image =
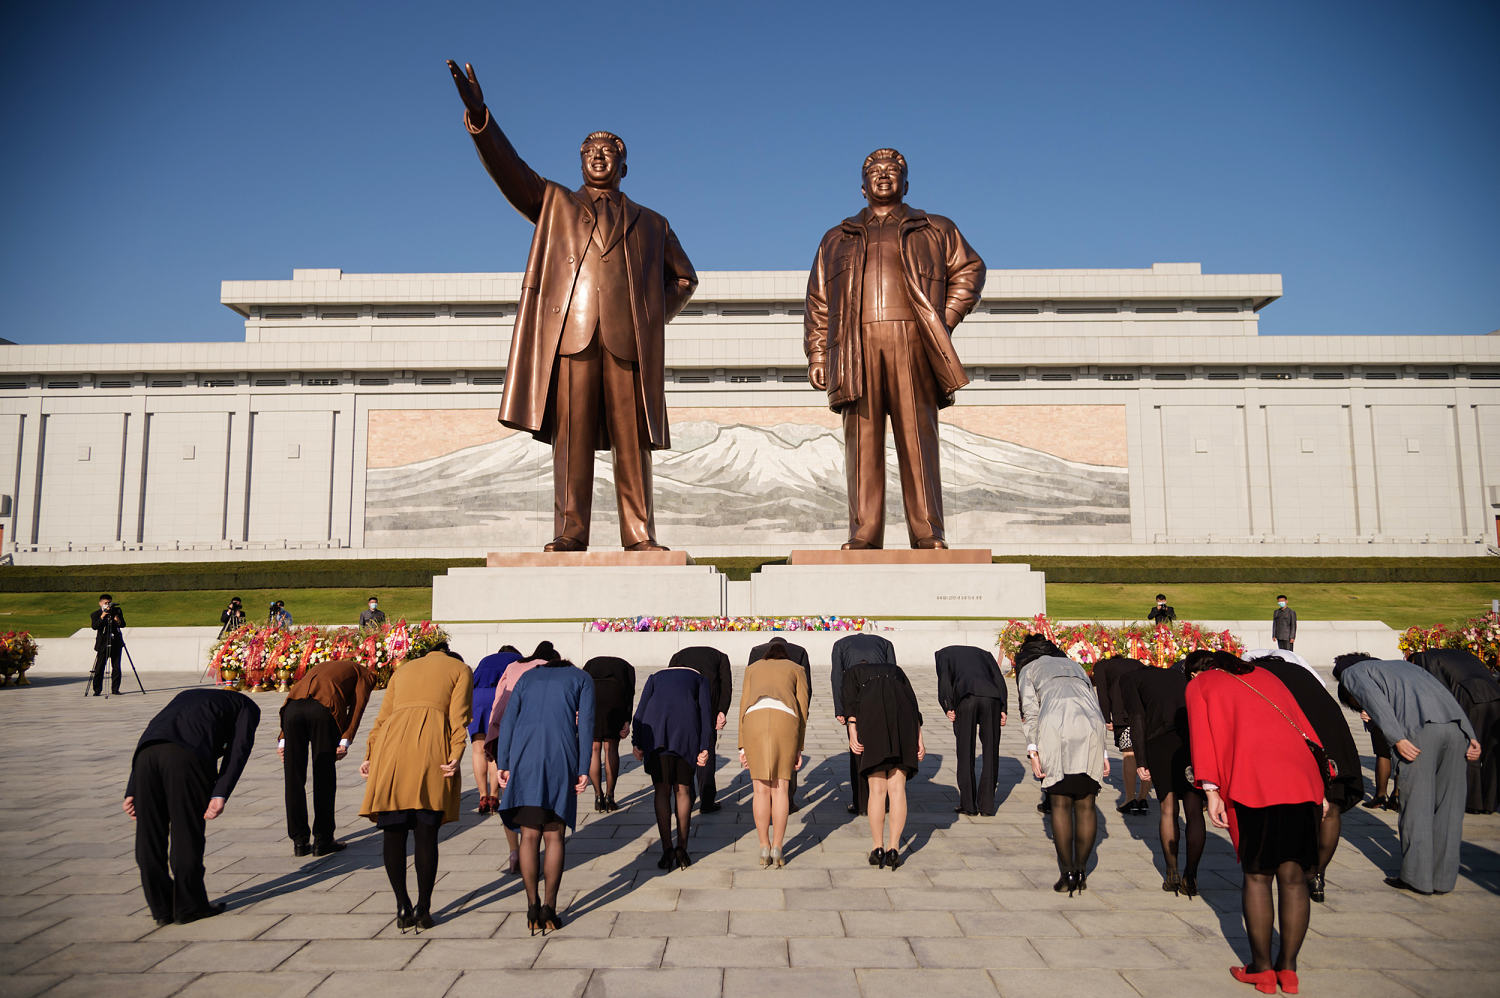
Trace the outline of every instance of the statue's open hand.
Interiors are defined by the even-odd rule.
[[[485,103],[482,90],[478,82],[471,64],[465,64],[462,71],[454,61],[448,59],[447,64],[459,93],[472,119],[482,118],[485,107]]]

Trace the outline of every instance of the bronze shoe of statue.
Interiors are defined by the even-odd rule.
[[[930,550],[945,550],[949,548],[944,540],[940,538],[928,537],[916,541],[913,545],[913,549]]]
[[[878,550],[877,546],[866,541],[855,539],[851,539],[840,546],[842,550]]]
[[[646,539],[624,547],[624,551],[632,552],[669,551],[668,547],[661,545],[654,540],[650,539]]]
[[[587,544],[576,539],[564,536],[558,536],[544,546],[544,552],[581,552],[587,550]]]

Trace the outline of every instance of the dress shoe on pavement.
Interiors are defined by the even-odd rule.
[[[1384,880],[1385,884],[1396,889],[1406,891],[1425,896],[1431,894],[1432,892],[1420,890],[1398,877],[1386,877]]]
[[[179,916],[175,920],[177,924],[186,924],[221,914],[228,907],[224,902],[212,903],[206,908]]]
[[[324,856],[347,849],[347,844],[340,841],[329,841],[327,842],[317,843],[313,848],[313,854],[316,856]]]
[[[294,842],[293,847],[293,855],[298,857],[310,855],[313,851],[312,844],[305,842]]]

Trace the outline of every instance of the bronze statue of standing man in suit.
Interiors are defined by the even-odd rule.
[[[885,421],[891,419],[911,548],[946,549],[939,465],[938,410],[954,403],[954,393],[969,381],[951,342],[952,329],[977,305],[986,274],[984,263],[949,219],[907,206],[903,200],[908,187],[907,164],[900,152],[887,148],[874,151],[864,160],[862,191],[869,206],[832,229],[822,239],[811,271],[806,299],[804,344],[812,387],[828,392],[830,409],[843,415],[850,528],[845,550],[881,549],[884,543]]]
[[[447,62],[465,108],[465,122],[487,171],[513,206],[536,225],[519,298],[499,422],[552,445],[554,458],[554,537],[544,551],[586,551],[592,506],[594,450],[612,450],[621,542],[627,551],[666,550],[655,540],[651,451],[670,447],[664,387],[664,326],[681,310],[697,286],[697,275],[664,217],[633,202],[618,190],[626,171],[626,143],[610,132],[593,132],[580,146],[583,185],[574,191],[540,176],[521,159],[491,115],[472,67]]]

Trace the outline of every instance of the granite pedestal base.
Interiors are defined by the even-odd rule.
[[[787,565],[764,565],[749,582],[749,609],[734,611],[757,615],[808,614],[859,615],[873,617],[1025,617],[1045,612],[1044,575],[1023,564],[993,564],[988,551],[921,551],[902,549],[887,551],[839,551],[793,552]]]
[[[605,564],[600,563],[602,554],[593,558],[561,557],[529,564],[500,567],[454,568],[433,579],[432,612],[434,621],[554,620],[643,615],[719,616],[725,612],[725,578],[712,565],[661,564],[653,557],[643,564],[619,552]]]

